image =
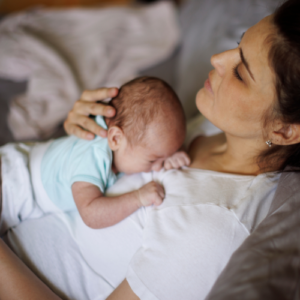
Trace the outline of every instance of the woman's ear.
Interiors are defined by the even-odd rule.
[[[117,126],[113,126],[108,129],[107,137],[109,146],[112,151],[114,151],[118,150],[125,139],[124,133],[121,128],[120,128]]]
[[[300,143],[300,124],[285,124],[281,122],[276,122],[276,125],[275,125],[271,135],[271,140],[273,144],[280,145],[290,145]]]

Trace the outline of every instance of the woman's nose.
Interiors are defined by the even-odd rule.
[[[232,59],[235,59],[237,49],[233,49],[231,50],[225,51],[221,53],[213,55],[211,58],[211,63],[212,65],[220,76],[222,77],[226,74],[227,66],[232,64]]]

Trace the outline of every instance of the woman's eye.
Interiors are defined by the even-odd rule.
[[[243,81],[243,80],[240,75],[238,71],[238,64],[237,66],[233,68],[233,73],[236,78],[241,81]]]

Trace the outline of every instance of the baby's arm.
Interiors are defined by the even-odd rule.
[[[139,189],[128,193],[113,197],[105,197],[97,186],[86,182],[75,182],[72,186],[72,194],[79,212],[85,224],[90,227],[96,229],[104,228],[115,224],[127,217],[142,206],[156,205],[157,206],[162,203],[164,196],[164,188],[153,180]]]

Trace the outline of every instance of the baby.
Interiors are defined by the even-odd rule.
[[[96,116],[97,123],[108,130],[107,138],[97,137],[91,141],[82,140],[74,136],[65,137],[52,141],[41,157],[40,170],[40,176],[43,187],[48,197],[60,210],[67,211],[77,209],[86,225],[92,228],[102,228],[113,225],[124,219],[142,206],[160,205],[164,197],[164,191],[162,186],[153,181],[132,192],[113,197],[104,196],[105,190],[116,181],[119,173],[130,174],[140,172],[159,171],[166,159],[176,156],[175,152],[182,146],[185,135],[185,117],[180,101],[171,87],[162,80],[152,77],[139,77],[125,84],[120,88],[119,93],[110,103],[116,110],[115,117],[104,120],[101,116]],[[190,159],[186,156],[180,160],[180,166],[188,164]],[[38,159],[33,154],[31,160]]]

